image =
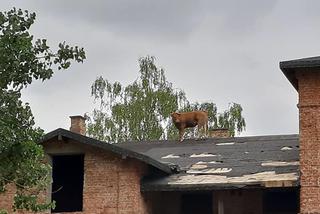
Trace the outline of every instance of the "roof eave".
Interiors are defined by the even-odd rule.
[[[41,144],[53,138],[60,136],[75,140],[81,143],[99,148],[109,151],[110,151],[123,157],[128,157],[133,158],[152,166],[157,168],[162,171],[168,174],[172,174],[176,173],[180,171],[179,166],[178,166],[174,164],[166,164],[162,163],[143,154],[117,146],[117,145],[112,144],[97,140],[86,136],[71,132],[67,130],[60,128],[48,133],[47,133],[39,143]]]
[[[222,190],[243,189],[258,189],[273,188],[277,188],[275,187],[267,187],[260,182],[240,183],[231,183],[209,184],[187,184],[181,185],[161,184],[162,185],[156,184],[151,184],[142,182],[141,185],[141,191],[144,192],[171,191],[203,191]],[[297,181],[293,181],[291,186],[276,186],[279,187],[299,187],[300,183],[298,180]]]
[[[303,69],[308,70],[313,69],[320,68],[320,60],[308,60],[308,58],[304,58],[306,59],[291,60],[287,61],[281,61],[279,64],[279,66],[282,71],[286,77],[297,91],[298,91],[298,81],[295,74],[296,74],[296,71]]]

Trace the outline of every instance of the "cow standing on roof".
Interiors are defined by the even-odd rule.
[[[179,139],[180,143],[183,139],[183,137],[185,130],[185,128],[192,128],[198,125],[198,134],[200,137],[200,129],[202,129],[205,136],[207,135],[208,125],[208,112],[206,111],[191,111],[193,112],[177,113],[178,112],[171,113],[172,120],[174,124],[179,131]]]

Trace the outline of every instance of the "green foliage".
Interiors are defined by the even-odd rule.
[[[245,130],[245,126],[246,126],[245,120],[242,116],[242,110],[243,110],[240,104],[234,103],[230,103],[229,106],[228,110],[226,110],[218,115],[217,126],[214,125],[213,128],[227,128],[232,136],[234,136],[236,131],[240,133],[241,132]]]
[[[51,78],[54,69],[67,69],[70,65],[71,61],[83,62],[85,58],[85,53],[82,48],[72,47],[64,43],[60,43],[56,52],[52,51],[46,43],[45,39],[34,40],[33,36],[28,32],[34,22],[36,17],[35,13],[31,13],[14,8],[7,12],[0,12],[0,116],[0,193],[5,193],[8,184],[14,185],[17,191],[14,200],[13,209],[18,210],[23,209],[35,212],[46,210],[51,208],[53,204],[46,202],[40,203],[37,196],[47,187],[50,182],[50,166],[44,162],[44,155],[42,147],[36,143],[41,139],[43,132],[40,128],[35,127],[34,119],[29,104],[21,102],[21,90],[26,87],[34,80],[39,79],[43,81]],[[0,208],[0,213],[5,213],[6,211]]]
[[[234,103],[230,103],[227,109],[227,110],[224,111],[220,113],[217,112],[217,108],[215,103],[209,102],[206,102],[202,103],[196,103],[188,104],[185,108],[181,110],[182,112],[202,110],[208,112],[208,126],[209,130],[216,129],[228,129],[230,134],[230,136],[235,136],[236,133],[240,133],[245,130],[245,126],[246,126],[245,120],[242,115],[243,110],[240,104]],[[186,131],[186,136],[193,137],[195,137],[196,133],[195,134],[195,129],[190,129]]]
[[[177,109],[178,105],[186,100],[185,95],[182,91],[176,91],[172,89],[172,84],[166,80],[163,69],[158,69],[154,63],[154,57],[148,57],[139,59],[140,69],[140,78],[124,88],[119,82],[111,83],[101,77],[97,78],[92,87],[92,95],[100,104],[99,110],[95,109],[88,127],[88,134],[97,138],[110,142],[116,142],[129,140],[157,139],[161,139],[165,137],[164,127],[163,123],[167,123],[171,112]]]
[[[1,209],[0,212],[0,214],[7,214],[9,213],[5,210]]]
[[[217,113],[217,108],[215,104],[210,102],[200,103],[190,103],[187,99],[185,94],[182,90],[174,89],[172,85],[166,78],[163,69],[159,69],[155,64],[155,57],[147,57],[139,59],[139,78],[132,83],[125,87],[118,82],[111,83],[106,79],[100,77],[96,79],[92,86],[92,95],[99,104],[98,108],[94,109],[88,124],[88,134],[92,137],[109,142],[113,143],[131,140],[138,140],[177,139],[178,133],[176,129],[172,123],[170,114],[175,111],[182,111],[204,110],[208,111],[209,119],[209,128],[228,128],[232,136],[237,132],[243,131],[245,127],[245,121],[242,115],[242,109],[240,105],[234,103],[230,104],[229,109],[221,113]],[[191,137],[196,133],[191,129],[185,134]]]

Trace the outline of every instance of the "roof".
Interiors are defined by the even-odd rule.
[[[74,140],[78,142],[83,144],[92,146],[101,149],[112,152],[119,155],[123,158],[129,157],[132,158],[139,160],[149,165],[153,166],[166,173],[170,174],[175,173],[179,170],[177,165],[169,163],[163,163],[156,160],[142,153],[135,152],[135,151],[120,147],[113,144],[108,143],[91,138],[80,134],[76,133],[60,128],[59,128],[45,135],[41,142],[39,143],[43,143],[51,139],[56,137],[60,138],[63,137]]]
[[[316,67],[320,67],[320,56],[315,56],[317,57],[312,57],[297,59],[293,60],[285,61],[280,62],[280,67],[282,70],[282,68],[286,69],[291,68],[301,68]]]
[[[293,60],[285,61],[280,62],[280,68],[291,83],[295,88],[297,91],[298,89],[298,82],[295,76],[295,71],[300,68],[303,68],[307,70],[309,69],[320,68],[320,56],[315,56],[317,57],[312,57],[297,59]]]
[[[186,140],[181,143],[173,141],[133,142],[117,144],[122,147],[150,157],[164,164],[170,164],[179,165],[180,173],[162,177],[150,177],[145,179],[142,183],[142,191],[196,190],[230,188],[236,188],[254,186],[266,187],[276,185],[287,186],[294,186],[298,185],[299,173],[299,148],[298,135],[277,135],[275,136],[239,137],[235,138],[211,138],[200,140]]]
[[[182,142],[174,141],[157,141],[131,142],[112,144],[101,141],[75,133],[60,128],[45,135],[42,142],[55,138],[65,138],[72,139],[78,142],[121,155],[123,158],[130,157],[139,160],[166,173],[158,173],[144,178],[141,183],[141,191],[163,191],[208,190],[226,188],[272,187],[277,186],[297,186],[299,183],[299,135],[282,135],[227,138],[187,139]]]

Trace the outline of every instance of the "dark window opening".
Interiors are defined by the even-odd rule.
[[[286,189],[288,190],[282,189],[279,189],[275,190],[268,190],[264,192],[263,197],[263,202],[264,212],[265,214],[284,213],[290,213],[295,214],[299,212],[299,190],[297,189]]]
[[[83,188],[84,166],[84,155],[65,155],[61,156],[52,156],[52,175],[53,179],[52,190],[52,200],[55,201],[56,205],[55,209],[51,212],[67,212],[82,211],[83,205]]]
[[[194,213],[201,214],[212,214],[213,212],[213,204],[212,193],[191,193],[189,194],[183,194],[182,197],[182,204],[181,213],[184,214],[196,214]]]

